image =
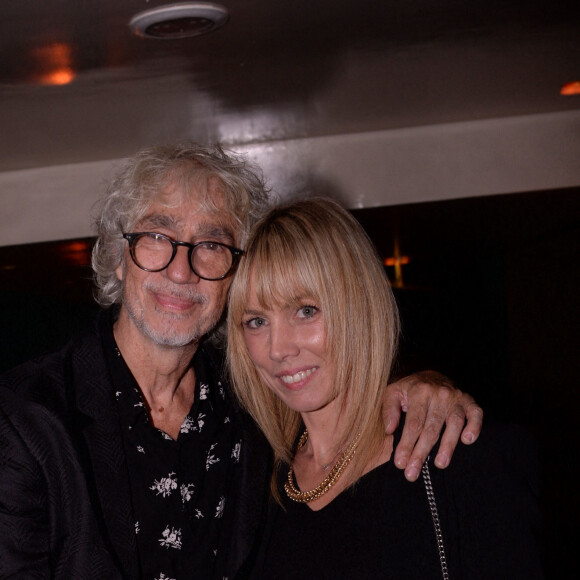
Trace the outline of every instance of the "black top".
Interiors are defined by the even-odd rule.
[[[434,532],[423,481],[408,483],[403,473],[388,462],[364,475],[354,488],[345,491],[319,511],[313,511],[305,504],[296,503],[283,496],[286,513],[277,508],[272,525],[272,531],[266,552],[261,578],[305,579],[310,578],[415,578],[419,579],[442,578]],[[285,481],[286,472],[280,478]]]
[[[274,579],[415,579],[427,580],[443,578],[436,541],[435,530],[423,478],[413,483],[407,482],[402,472],[389,461],[363,476],[353,489],[346,490],[328,505],[315,513],[306,505],[293,502],[282,492],[283,508],[271,502],[266,532],[252,577]],[[480,438],[473,446],[458,446],[449,469],[439,470],[429,463],[429,467],[450,579],[542,579],[539,549],[539,513],[537,501],[538,485],[535,456],[529,438],[519,428],[493,425],[487,420]],[[280,485],[286,480],[286,467],[279,475]]]
[[[220,374],[207,361],[202,349],[197,352],[192,361],[196,378],[194,404],[182,424],[177,441],[152,425],[146,411],[144,398],[135,380],[115,344],[111,328],[103,331],[106,355],[114,384],[119,412],[124,449],[127,459],[141,573],[143,580],[168,579],[208,578],[212,576],[215,560],[221,556],[218,549],[223,516],[228,502],[233,474],[239,461],[242,442],[240,431],[234,430],[230,415],[233,409],[225,403],[225,393]]]

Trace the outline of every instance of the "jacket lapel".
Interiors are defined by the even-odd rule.
[[[76,399],[74,403],[80,414],[78,428],[86,445],[87,474],[92,471],[92,481],[89,482],[95,505],[100,507],[100,524],[109,548],[116,558],[126,578],[139,579],[139,567],[134,518],[130,499],[131,493],[127,465],[123,448],[118,412],[115,401],[115,394],[103,352],[103,345],[98,335],[92,333],[88,340],[83,342],[75,351],[70,362],[70,376],[66,383],[71,386],[70,395]]]
[[[272,467],[271,452],[266,440],[249,416],[238,410],[236,420],[240,422],[243,441],[242,445],[241,460],[233,486],[236,497],[236,507],[229,516],[227,541],[229,545],[227,551],[229,555],[227,563],[222,563],[224,569],[220,570],[223,574],[218,576],[225,576],[245,578],[252,564],[264,522],[267,499],[268,485]]]

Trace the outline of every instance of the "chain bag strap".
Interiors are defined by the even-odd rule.
[[[440,521],[436,503],[435,496],[431,480],[428,464],[429,459],[428,457],[422,468],[422,474],[430,510],[433,522],[443,580],[449,580],[449,575],[443,540],[443,536],[441,530]]]

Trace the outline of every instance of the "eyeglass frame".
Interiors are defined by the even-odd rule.
[[[162,271],[169,267],[176,255],[179,246],[183,246],[188,248],[188,262],[191,270],[195,275],[204,280],[211,281],[219,281],[224,279],[231,274],[237,265],[239,259],[243,256],[244,251],[238,248],[219,242],[206,240],[197,242],[192,244],[187,242],[174,240],[169,236],[156,232],[134,232],[132,233],[122,233],[123,238],[127,240],[129,244],[129,251],[132,259],[135,265],[144,271],[153,273]],[[223,276],[216,278],[209,278],[202,276],[194,269],[192,261],[193,250],[203,244],[211,244],[223,247],[230,251],[232,258],[232,262],[229,269]],[[164,267],[157,269],[149,269],[142,266],[137,262],[133,249],[135,240],[139,237],[145,235],[152,235],[159,236],[169,241],[172,247],[172,256]]]

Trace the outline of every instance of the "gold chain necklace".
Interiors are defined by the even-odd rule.
[[[343,446],[336,452],[329,462],[325,464],[320,466],[323,472],[327,472],[330,467],[332,466],[334,461],[345,448],[345,446]]]
[[[308,491],[300,491],[296,486],[294,482],[293,466],[289,468],[287,481],[284,488],[288,497],[295,502],[304,503],[308,503],[319,498],[330,490],[332,486],[336,483],[354,456],[358,442],[360,434],[355,437],[351,444],[346,448],[337,462],[322,482],[316,487]],[[298,442],[297,451],[306,443],[308,436],[308,432],[306,429]]]

